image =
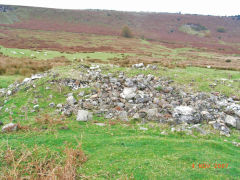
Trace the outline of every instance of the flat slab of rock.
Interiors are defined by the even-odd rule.
[[[175,113],[177,113],[183,115],[191,115],[193,111],[193,108],[192,108],[188,106],[178,106],[174,109]]]
[[[84,122],[92,120],[93,117],[91,112],[89,112],[85,110],[79,110],[77,115],[77,119],[75,120]]]

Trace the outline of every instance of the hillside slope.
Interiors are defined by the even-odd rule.
[[[119,35],[121,31],[122,26],[127,25],[131,28],[136,37],[141,37],[150,40],[159,41],[171,47],[179,47],[186,46],[202,47],[218,51],[223,51],[229,53],[239,53],[240,31],[240,22],[237,18],[229,17],[206,16],[198,15],[188,15],[164,13],[121,12],[117,11],[97,10],[65,10],[31,7],[9,6],[0,5],[0,23],[1,31],[3,27],[36,30],[59,31],[105,35]]]

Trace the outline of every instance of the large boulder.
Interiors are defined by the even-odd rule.
[[[193,113],[194,113],[194,109],[192,107],[186,106],[178,106],[174,109],[173,113],[173,117],[176,119],[177,119],[177,121],[181,123],[185,122],[190,123],[194,120]]]
[[[93,117],[91,112],[84,110],[79,110],[77,115],[77,119],[75,120],[79,121],[83,121],[85,122],[91,120],[92,120]]]

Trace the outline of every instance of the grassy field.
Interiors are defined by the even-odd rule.
[[[218,134],[211,134],[203,136],[196,132],[192,135],[187,135],[183,133],[171,132],[171,127],[166,125],[153,124],[153,123],[143,125],[133,121],[127,123],[105,119],[100,116],[95,116],[93,121],[88,123],[76,122],[75,116],[66,118],[61,116],[56,113],[54,108],[49,108],[49,103],[65,103],[65,95],[71,91],[67,88],[60,88],[55,84],[48,83],[52,78],[51,76],[35,81],[36,88],[31,87],[27,91],[24,87],[16,94],[8,98],[0,114],[0,120],[6,124],[10,122],[19,123],[21,127],[18,132],[10,133],[0,133],[0,147],[1,151],[0,160],[0,178],[14,177],[16,178],[29,176],[29,172],[32,172],[31,177],[33,178],[37,173],[44,171],[48,177],[53,177],[57,176],[53,167],[58,167],[59,172],[70,167],[69,163],[72,157],[70,152],[84,152],[83,162],[75,163],[71,168],[75,170],[75,174],[77,178],[94,179],[238,179],[240,174],[239,163],[239,157],[240,149],[231,144],[232,141],[239,142],[239,132],[233,130],[231,137],[223,137]],[[158,71],[148,70],[142,70],[105,65],[101,65],[104,73],[115,73],[119,71],[124,71],[129,77],[138,74],[153,74],[160,77],[166,77],[174,80],[176,85],[186,86],[189,90],[212,91],[219,91],[222,93],[239,95],[239,84],[233,82],[231,87],[219,83],[214,89],[209,88],[209,84],[214,83],[216,79],[227,78],[231,74],[231,80],[235,80],[240,79],[240,73],[236,71],[228,71],[194,67],[168,69],[160,66]],[[79,72],[78,67],[79,63],[74,63],[68,66],[55,67],[52,71],[60,73],[60,78],[66,78],[77,77]],[[0,76],[0,83],[2,87],[6,87],[17,78],[23,78],[20,76]],[[39,95],[38,101],[40,112],[32,112],[34,104],[33,100]],[[199,168],[199,164],[210,164],[210,168]],[[223,164],[228,168],[215,168],[215,164]],[[97,126],[97,122],[105,123],[104,127]],[[140,127],[149,128],[146,131],[140,130]],[[76,95],[83,90],[74,91],[74,95]],[[32,167],[40,167],[39,172]],[[81,149],[78,148],[78,144],[81,144]],[[167,135],[160,134],[164,131]],[[4,97],[0,97],[1,103]],[[227,138],[227,142],[223,141]]]
[[[2,88],[6,88],[11,84],[15,82],[15,81],[22,80],[24,77],[20,75],[15,75],[9,76],[9,75],[7,76],[0,76],[0,89]]]
[[[79,179],[240,179],[239,157],[240,149],[233,145],[232,141],[239,142],[240,132],[232,129],[231,137],[222,137],[205,123],[202,127],[214,133],[203,136],[196,132],[192,135],[188,135],[182,132],[171,132],[171,127],[167,125],[161,125],[153,123],[141,124],[135,121],[123,122],[112,120],[107,120],[100,116],[95,116],[93,121],[85,123],[76,122],[76,116],[66,117],[60,116],[54,109],[49,107],[50,103],[65,103],[67,94],[71,92],[69,88],[61,87],[57,84],[51,84],[47,81],[54,79],[50,76],[35,81],[36,87],[26,86],[17,93],[7,98],[0,97],[0,106],[4,105],[0,112],[0,120],[5,124],[12,122],[19,124],[20,130],[12,133],[0,133],[0,179],[17,179],[24,177],[32,179],[42,177],[55,178],[63,176]],[[164,46],[160,43],[135,38],[130,40],[113,36],[102,36],[63,32],[35,31],[31,34],[25,29],[16,30],[21,38],[29,39],[28,45],[37,39],[48,40],[51,35],[58,39],[57,43],[63,45],[70,41],[66,50],[54,48],[12,48],[0,47],[1,58],[0,65],[6,65],[10,58],[13,63],[8,66],[10,72],[14,72],[12,66],[16,69],[23,68],[33,68],[37,73],[36,64],[50,64],[50,61],[56,61],[51,71],[60,74],[59,78],[76,78],[80,76],[79,63],[83,58],[83,65],[89,65],[96,60],[100,60],[102,73],[117,73],[122,70],[127,76],[134,76],[140,74],[152,74],[158,77],[170,79],[174,81],[173,85],[182,88],[187,92],[218,92],[230,97],[235,96],[240,97],[240,74],[238,70],[240,66],[239,56],[213,53],[205,50],[191,47],[171,48]],[[6,88],[15,81],[23,80],[26,76],[19,71],[11,75],[4,74],[0,76],[0,88]],[[158,70],[129,68],[133,63],[157,64]],[[81,89],[73,92],[76,97],[80,90],[88,93],[91,89]],[[59,66],[55,65],[61,59],[68,62]],[[39,104],[39,111],[32,111],[35,104]],[[215,168],[215,164],[224,164],[224,168]],[[210,164],[210,168],[201,168],[202,164]],[[74,50],[70,47],[80,45],[79,49]],[[96,123],[105,123],[103,127],[97,125]],[[39,72],[50,68],[43,69],[39,65]],[[149,128],[145,131],[140,129],[140,127]],[[19,67],[18,61],[23,61]]]
[[[122,53],[118,53],[102,52],[82,53],[67,53],[56,51],[49,51],[47,50],[37,51],[26,49],[8,48],[0,47],[0,53],[1,53],[6,56],[10,57],[19,58],[30,58],[38,60],[43,60],[52,59],[58,57],[64,57],[72,61],[78,59],[97,59],[105,61],[109,59],[116,58],[122,58],[126,56],[133,56],[136,54]]]
[[[70,143],[72,148],[76,149],[78,142],[82,143],[82,148],[88,158],[87,162],[77,169],[78,177],[94,179],[166,179],[238,179],[240,174],[239,163],[239,156],[240,150],[228,142],[224,142],[224,138],[215,135],[203,136],[196,134],[193,136],[188,136],[183,134],[171,133],[164,135],[159,134],[163,131],[167,132],[170,130],[163,129],[157,125],[146,131],[139,130],[140,126],[136,124],[125,124],[117,123],[110,126],[110,122],[96,118],[95,122],[102,122],[106,123],[106,127],[100,127],[93,123],[79,123],[72,118],[64,121],[64,127],[68,127],[68,129],[62,129],[62,125],[57,125],[53,127],[47,124],[43,125],[36,124],[31,126],[36,126],[39,130],[35,132],[31,130],[25,132],[21,132],[1,135],[1,140],[0,145],[2,153],[0,166],[2,170],[6,169],[6,163],[4,159],[5,151],[9,146],[13,150],[21,152],[23,148],[33,150],[34,147],[38,147],[41,151],[41,156],[43,157],[48,154],[58,154],[60,158],[64,159],[65,157],[62,150]],[[228,168],[215,168],[215,164],[225,164]],[[210,168],[199,168],[199,164],[210,164]],[[237,136],[232,135],[231,140],[236,140]],[[20,165],[16,167],[16,171],[21,171]],[[11,167],[7,167],[7,171],[11,171]],[[148,125],[143,126],[148,127]]]

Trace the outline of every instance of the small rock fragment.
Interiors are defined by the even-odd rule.
[[[16,131],[18,127],[17,124],[11,123],[7,124],[2,127],[2,132],[9,132]]]

